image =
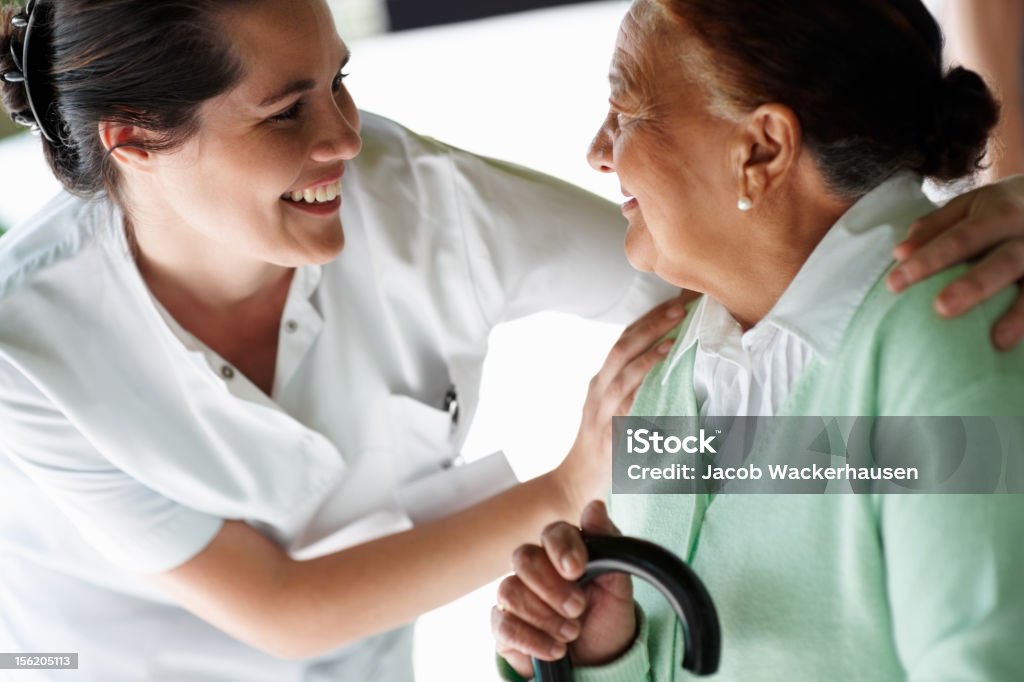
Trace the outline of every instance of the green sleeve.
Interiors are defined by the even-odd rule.
[[[647,648],[649,626],[641,608],[637,605],[636,609],[638,632],[631,647],[619,658],[604,666],[580,667],[575,669],[574,682],[642,682],[650,679],[650,669]],[[526,682],[502,657],[497,656],[498,672],[502,679],[511,682]]]
[[[884,549],[885,581],[891,612],[892,633],[908,682],[932,680],[995,681],[1024,679],[1024,495],[1002,494],[879,495],[879,528]],[[1016,288],[1007,289],[959,318],[944,319],[934,314],[930,302],[942,287],[964,271],[961,267],[921,283],[896,305],[884,328],[887,338],[879,359],[879,413],[895,415],[940,415],[963,416],[1024,415],[1024,349],[998,352],[990,346],[990,326],[1014,301]],[[1020,429],[1013,427],[1002,437],[1004,462],[1024,457],[1019,446],[1024,436]],[[1022,424],[1019,418],[1003,424]]]
[[[500,654],[496,654],[496,661],[500,678],[509,682],[526,682],[505,659]]]
[[[880,529],[885,550],[886,586],[891,606],[893,637],[909,682],[944,679],[970,681],[1024,680],[1024,657],[1022,653],[1024,626],[1024,518],[1024,495],[993,494],[985,495],[881,495]]]
[[[991,346],[990,330],[994,322],[1010,307],[1017,295],[1016,287],[1007,288],[963,315],[950,319],[942,318],[934,312],[931,302],[943,287],[965,271],[964,266],[941,273],[917,285],[897,298],[878,330],[877,367],[871,368],[880,379],[875,414],[886,415],[958,416],[1024,416],[1024,347],[1001,353]]]

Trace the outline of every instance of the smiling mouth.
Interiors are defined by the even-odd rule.
[[[284,194],[280,199],[299,204],[324,204],[333,202],[337,199],[341,192],[341,180],[339,179],[333,182],[300,191],[296,191]]]

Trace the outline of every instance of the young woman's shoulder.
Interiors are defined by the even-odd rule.
[[[45,274],[65,263],[83,255],[95,243],[95,237],[103,227],[104,199],[82,199],[62,191],[55,196],[37,213],[0,237],[0,301],[11,298]]]

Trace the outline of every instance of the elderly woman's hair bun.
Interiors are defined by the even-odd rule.
[[[981,77],[962,67],[943,72],[941,29],[920,0],[853,0],[753,2],[746,0],[660,0],[700,41],[702,56],[699,66],[718,105],[728,112],[745,113],[772,101],[789,106],[800,120],[805,145],[814,156],[829,187],[840,196],[858,197],[899,171],[910,170],[941,181],[953,181],[976,171],[985,151],[988,134],[998,119],[998,106]]]
[[[941,180],[955,180],[979,168],[985,153],[989,131],[996,125],[999,115],[999,108],[985,82],[977,73],[962,67],[957,67],[947,71],[936,90],[934,104],[924,138],[924,162],[919,171],[924,175]]]

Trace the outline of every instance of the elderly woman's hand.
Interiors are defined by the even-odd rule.
[[[614,660],[628,649],[635,638],[636,624],[631,580],[627,574],[611,573],[598,577],[581,589],[575,582],[583,574],[587,561],[581,530],[566,523],[555,523],[544,530],[540,545],[522,545],[513,554],[513,574],[500,583],[496,605],[492,610],[492,628],[498,653],[523,677],[532,677],[531,656],[546,660],[557,660],[568,650],[576,666],[598,665]],[[585,507],[581,520],[582,532],[590,534],[619,534],[609,518],[603,502],[595,501]]]
[[[909,237],[894,249],[894,255],[902,264],[889,274],[888,285],[897,292],[939,271],[971,258],[980,259],[969,271],[943,289],[935,301],[936,311],[945,316],[956,316],[970,309],[1010,284],[1019,283],[1024,279],[1024,174],[962,194],[942,208],[914,223]],[[1024,294],[1018,294],[1016,301],[993,327],[992,337],[995,347],[1005,350],[1015,346],[1024,336]]]

